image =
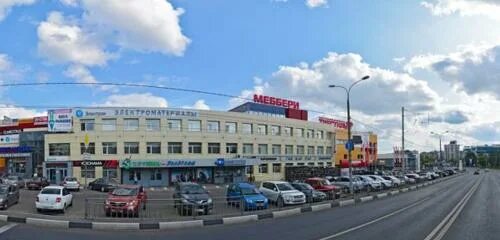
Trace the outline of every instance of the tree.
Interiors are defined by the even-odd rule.
[[[478,158],[478,164],[479,166],[485,168],[483,167],[488,167],[488,155],[486,154],[481,154]]]

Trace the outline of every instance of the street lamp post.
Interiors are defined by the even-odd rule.
[[[446,131],[442,133],[431,132],[432,135],[437,135],[439,138],[439,164],[443,165],[442,152],[442,136],[450,131]]]
[[[347,116],[348,136],[348,150],[347,148],[348,154],[349,174],[349,186],[351,195],[354,191],[353,192],[352,173],[352,158],[351,153],[352,149],[351,146],[353,146],[352,140],[351,137],[351,126],[350,105],[350,92],[353,86],[362,81],[366,80],[370,78],[371,77],[367,75],[362,78],[358,80],[353,83],[347,88],[343,86],[335,85],[329,85],[330,88],[335,88],[335,87],[344,89],[346,91],[347,97]]]

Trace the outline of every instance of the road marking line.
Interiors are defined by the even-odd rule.
[[[357,226],[343,231],[326,237],[319,239],[320,240],[326,240],[335,238],[348,233],[359,229],[372,224],[380,221],[397,214],[408,209],[413,207],[421,203],[430,199],[432,197],[427,197],[403,208],[397,210],[388,214],[373,220]]]
[[[18,225],[14,223],[10,223],[6,225],[1,227],[0,230],[0,235],[6,232],[12,228]]]

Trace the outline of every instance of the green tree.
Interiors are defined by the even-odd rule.
[[[483,167],[488,167],[488,155],[484,154],[481,154],[478,158],[478,166],[482,167],[485,168]]]

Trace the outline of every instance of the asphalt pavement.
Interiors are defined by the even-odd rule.
[[[471,170],[466,174],[421,189],[355,205],[316,212],[311,212],[284,218],[263,220],[244,224],[210,226],[180,230],[160,231],[137,231],[119,232],[78,229],[66,229],[44,228],[21,224],[15,226],[0,234],[0,239],[14,239],[18,240],[31,239],[35,236],[39,239],[94,239],[98,240],[129,239],[236,239],[240,240],[249,239],[309,239],[313,240],[344,239],[452,239],[498,239],[500,231],[496,226],[500,220],[500,172],[496,171],[474,175]]]

